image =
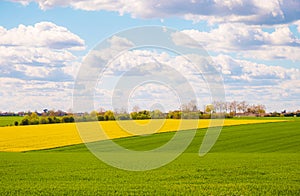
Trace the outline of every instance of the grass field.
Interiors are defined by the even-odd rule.
[[[197,120],[170,120],[156,120],[148,121],[150,120],[127,121],[111,121],[97,122],[61,124],[34,125],[30,126],[26,126],[0,127],[0,151],[17,152],[52,148],[70,145],[83,143],[77,129],[80,127],[81,133],[81,137],[84,133],[84,141],[89,142],[107,139],[107,136],[99,130],[101,126],[109,138],[119,138],[137,135],[143,135],[147,134],[180,130],[185,130],[199,128],[207,128],[212,121],[203,119],[198,122]],[[223,126],[229,126],[243,124],[263,123],[270,122],[277,122],[279,119],[268,120],[270,119],[244,120],[226,119]]]
[[[14,126],[15,121],[16,121],[20,123],[23,117],[19,116],[0,116],[0,127],[7,126]]]
[[[120,170],[109,166],[100,161],[91,154],[83,144],[46,150],[33,151],[24,153],[16,152],[0,152],[0,195],[22,195],[26,194],[35,195],[93,195],[97,194],[108,195],[114,194],[119,195],[137,194],[142,195],[252,195],[300,195],[300,120],[285,122],[241,125],[224,127],[218,141],[209,154],[203,157],[198,157],[198,152],[201,141],[205,133],[205,129],[199,129],[193,141],[187,150],[173,162],[158,169],[142,172],[132,172]],[[171,138],[174,133],[170,132],[144,136],[115,139],[117,143],[130,149],[139,150],[152,149],[163,144]]]

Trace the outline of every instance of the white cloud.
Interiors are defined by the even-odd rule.
[[[227,23],[225,24],[221,24],[216,28],[213,29],[208,32],[204,32],[196,30],[184,30],[183,32],[185,33],[202,45],[206,49],[210,51],[217,52],[224,52],[226,53],[235,52],[242,56],[261,59],[267,60],[278,59],[300,60],[299,54],[300,50],[300,39],[296,38],[287,25],[279,25],[274,27],[274,32],[269,32],[263,31],[262,26],[247,25],[239,23]],[[192,40],[190,44],[195,44]],[[184,44],[188,44],[190,43],[182,43]]]
[[[269,66],[244,60],[238,60],[226,55],[219,55],[215,57],[212,57],[216,64],[218,68],[226,78],[230,82],[234,82],[234,80],[238,80],[242,82],[260,81],[260,83],[255,83],[258,85],[264,85],[267,79],[269,82],[267,83],[277,84],[281,81],[294,80],[300,77],[300,69],[292,68],[286,68],[279,66]]]
[[[85,49],[84,41],[78,36],[74,34],[65,28],[49,22],[42,22],[31,26],[18,25],[19,27],[11,29],[6,29],[0,26],[0,79],[1,87],[0,92],[2,104],[0,110],[9,111],[35,110],[36,109],[40,111],[45,108],[52,109],[62,109],[66,110],[72,107],[72,101],[73,79],[79,66],[80,58],[73,54],[73,50],[81,50]]]
[[[238,60],[226,55],[219,55],[213,58],[218,68],[223,74],[225,82],[225,87],[228,100],[245,100],[251,103],[255,104],[259,103],[264,104],[267,106],[268,111],[282,110],[286,109],[291,111],[300,106],[298,102],[300,94],[300,68],[286,68],[278,66],[269,66],[248,61],[242,60]]]
[[[66,111],[72,107],[72,92],[73,82],[62,82],[48,81],[28,80],[18,79],[16,78],[0,77],[1,88],[0,89],[1,100],[2,102],[0,110],[3,111],[26,111],[30,110],[32,111],[36,110],[41,111],[46,108],[51,109],[62,109]]]
[[[212,56],[213,63],[223,76],[227,98],[229,100],[245,100],[252,104],[266,104],[268,111],[283,110],[292,110],[299,107],[298,102],[300,94],[300,68],[286,68],[274,65],[271,66],[259,63],[235,59],[227,55]],[[149,70],[144,67],[150,63],[155,63],[159,66],[157,63],[168,65],[178,71],[180,75],[188,78],[188,83],[192,86],[196,93],[198,98],[199,107],[211,102],[210,91],[204,78],[195,77],[196,70],[192,68],[183,56],[172,56],[164,52],[160,53],[144,50],[135,50],[123,54],[113,61],[109,68],[105,71],[109,72],[98,87],[101,93],[97,97],[98,104],[106,108],[111,108],[111,99],[116,89],[114,88],[120,81],[122,86],[123,82],[130,81],[130,76],[137,77],[138,73],[134,72],[133,68],[141,66],[141,71]],[[149,108],[156,103],[160,103],[165,106],[168,110],[185,102],[192,97],[190,96],[185,100],[180,100],[178,105],[176,94],[173,94],[164,87],[156,83],[135,83],[131,89],[130,87],[132,98],[128,100],[129,110],[134,105],[138,105],[142,108]],[[153,80],[162,81],[160,77],[159,72],[166,74],[158,68],[151,69],[152,74],[158,75],[158,78],[152,77]],[[118,108],[122,108],[127,100],[117,105],[113,105]],[[126,77],[121,74],[128,74],[128,72],[137,74]],[[121,97],[126,94],[123,88],[123,94],[117,93]],[[139,75],[147,80],[147,75]],[[185,87],[179,85],[174,90]],[[116,74],[112,80],[112,73]],[[173,74],[169,71],[169,75]],[[173,84],[177,83],[174,80]]]
[[[0,72],[0,77],[14,77],[24,79],[58,80],[64,81],[69,80],[75,75],[70,70],[73,65],[78,65],[79,58],[72,54],[72,50],[82,50],[85,48],[83,39],[69,31],[64,27],[58,26],[53,23],[47,22],[41,22],[31,26],[18,25],[20,27],[7,30],[1,26],[0,31],[0,63],[1,67]]]
[[[276,0],[271,0],[263,2],[259,0],[209,0],[205,1],[201,0],[193,0],[189,1],[183,0],[172,1],[164,0],[161,1],[151,0],[136,1],[132,0],[123,1],[125,0],[64,0],[20,0],[22,1],[10,0],[25,5],[31,2],[35,2],[38,3],[41,9],[48,9],[59,6],[64,7],[68,6],[77,9],[92,11],[99,10],[115,11],[121,14],[128,13],[132,15],[132,17],[147,18],[165,18],[175,16],[182,17],[186,19],[195,21],[206,20],[213,22],[240,22],[252,24],[278,24],[289,23],[296,20],[299,20],[300,6],[300,1]]]
[[[119,109],[122,108],[127,108],[126,103],[130,105],[129,109],[135,103],[142,108],[151,108],[155,103],[159,103],[165,106],[165,110],[178,109],[181,104],[186,103],[192,99],[196,99],[196,95],[199,99],[199,107],[210,102],[210,94],[209,87],[206,80],[207,75],[200,75],[205,74],[202,66],[196,67],[190,61],[189,56],[173,56],[166,52],[145,49],[139,50],[134,50],[123,53],[115,59],[111,59],[110,64],[106,68],[102,78],[99,81],[96,91],[98,107],[100,106],[107,108],[112,108],[111,104],[112,100],[110,99],[114,94],[118,100],[113,106]],[[130,94],[133,96],[131,100],[127,100]],[[176,91],[175,95],[170,91]],[[89,73],[89,69],[84,71]],[[95,63],[98,59],[94,59]],[[178,105],[178,98],[180,103]]]
[[[18,28],[14,28],[9,30],[3,29],[5,28],[0,28],[0,46],[17,46],[36,47],[40,47],[54,49],[63,49],[76,50],[80,50],[84,49],[84,41],[78,36],[72,33],[64,27],[58,26],[53,23],[49,22],[41,22],[36,24],[33,26],[29,26],[19,25]]]

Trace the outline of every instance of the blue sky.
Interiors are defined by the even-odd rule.
[[[189,1],[180,0],[176,1],[103,1],[90,0],[84,1],[77,0],[55,1],[28,0],[14,1],[0,1],[0,79],[1,85],[0,94],[2,102],[0,106],[0,111],[17,111],[36,110],[40,111],[45,108],[67,110],[72,109],[72,96],[74,82],[84,56],[100,42],[120,31],[140,26],[155,25],[170,27],[185,33],[203,46],[206,51],[211,55],[212,60],[224,79],[226,100],[244,100],[252,104],[265,104],[268,111],[295,110],[300,109],[300,1],[274,0],[263,3],[257,0],[239,0],[223,1],[219,0],[199,1],[195,0]],[[108,99],[112,93],[106,89],[98,89],[100,102],[96,104],[95,108],[101,107],[110,108]],[[140,92],[146,92],[147,96],[160,97],[157,101],[161,103],[167,96],[161,91],[159,96],[155,94],[160,87],[154,90],[148,86]],[[162,58],[163,54],[159,52],[151,54],[158,58],[165,59],[167,64],[173,61],[170,56]],[[210,101],[199,101],[199,108]],[[185,62],[177,61],[178,65]]]

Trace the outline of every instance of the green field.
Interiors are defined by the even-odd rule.
[[[14,122],[16,121],[20,123],[23,117],[19,116],[0,116],[0,127],[5,126],[14,126]]]
[[[83,144],[47,150],[22,153],[0,153],[0,195],[22,195],[27,194],[42,195],[106,195],[110,194],[123,195],[133,194],[144,195],[235,195],[300,195],[300,120],[295,121],[235,126],[229,127],[224,127],[218,141],[209,154],[203,157],[198,157],[198,152],[205,130],[199,129],[195,138],[187,150],[173,162],[158,169],[142,172],[132,172],[120,170],[107,165],[96,158],[87,150]],[[125,138],[114,140],[119,144],[130,149],[139,150],[146,150],[154,148],[163,144],[171,138],[174,133],[163,133],[149,136]]]

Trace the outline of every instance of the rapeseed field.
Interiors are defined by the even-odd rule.
[[[5,152],[21,152],[34,150],[47,149],[83,143],[82,136],[83,136],[85,142],[91,142],[100,140],[120,138],[138,135],[147,135],[155,133],[168,132],[180,130],[185,130],[199,128],[206,128],[210,126],[219,126],[223,124],[222,121],[216,120],[207,120],[203,119],[199,120],[179,120],[168,119],[164,120],[149,120],[127,121],[115,121],[93,122],[88,122],[64,124],[52,124],[42,125],[22,126],[0,127],[0,151]],[[226,119],[224,122],[224,126],[229,126],[247,124],[275,122],[281,121],[279,120],[268,120],[256,119],[246,120]],[[78,131],[78,130],[80,130],[80,135]]]

